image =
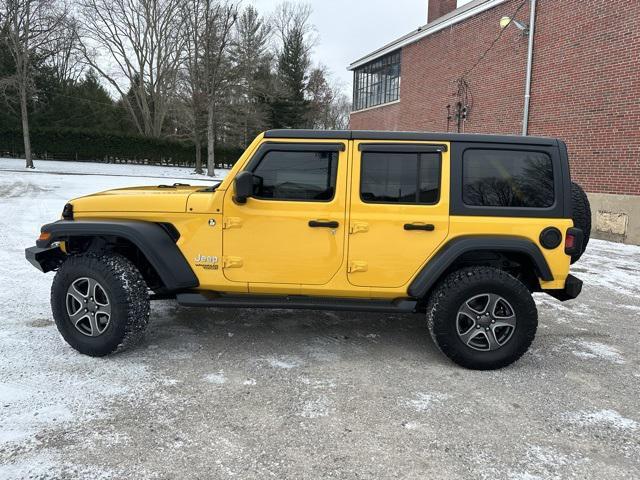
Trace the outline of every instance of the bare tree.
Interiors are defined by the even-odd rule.
[[[207,106],[207,175],[215,176],[215,157],[217,114],[219,103],[219,97],[229,85],[228,52],[232,29],[237,19],[238,13],[238,6],[234,3],[219,4],[209,0],[205,0],[204,59],[204,78]]]
[[[63,23],[61,24],[59,33],[51,43],[49,48],[51,53],[49,63],[53,68],[56,76],[59,83],[66,84],[75,82],[80,78],[83,73],[84,67],[79,49],[78,23],[77,19],[67,16]]]
[[[192,94],[192,99],[195,133],[199,132],[198,123],[198,108],[203,99],[206,107],[207,161],[207,175],[215,176],[215,156],[217,116],[222,96],[230,86],[231,74],[229,51],[233,28],[238,18],[238,4],[230,2],[221,2],[214,0],[188,0],[188,5],[182,8],[188,18],[185,23],[184,31],[188,39],[184,41],[187,46],[187,63],[189,74],[189,88]]]
[[[177,73],[182,59],[183,44],[182,23],[180,12],[181,0],[80,0],[81,48],[85,61],[103,77],[119,94],[138,132],[144,136],[160,137],[168,111],[170,97],[175,93]]]
[[[281,43],[284,44],[291,35],[293,30],[300,32],[303,36],[306,49],[305,53],[310,54],[312,49],[317,43],[318,40],[315,28],[310,20],[313,9],[310,3],[295,3],[289,0],[286,0],[278,4],[271,17],[271,23]]]
[[[190,131],[195,147],[195,172],[199,174],[203,173],[202,164],[202,142],[204,118],[206,111],[203,64],[203,37],[205,29],[205,19],[202,13],[204,6],[203,2],[195,0],[184,2],[182,6],[185,57],[184,68],[180,75],[181,96],[186,107],[183,116],[187,122],[186,128]]]
[[[34,168],[32,156],[29,126],[28,101],[32,86],[32,62],[35,55],[45,59],[50,53],[50,45],[59,35],[60,26],[66,17],[66,12],[59,6],[55,0],[0,0],[0,27],[5,34],[4,40],[15,64],[15,74],[2,80],[4,86],[10,85],[16,89],[18,93],[26,162],[26,168]]]

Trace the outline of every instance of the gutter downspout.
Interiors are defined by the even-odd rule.
[[[530,104],[530,100],[533,59],[534,47],[535,23],[537,0],[531,0],[530,9],[529,37],[528,44],[528,55],[527,62],[526,81],[524,102],[524,106],[522,135],[526,136],[528,133],[529,116]]]

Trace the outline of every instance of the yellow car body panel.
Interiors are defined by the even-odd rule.
[[[180,232],[178,247],[199,281],[198,290],[230,292],[390,299],[407,296],[407,288],[420,272],[448,241],[465,236],[501,235],[526,239],[539,247],[553,274],[553,281],[540,280],[540,289],[562,289],[568,274],[570,259],[561,246],[551,250],[542,248],[539,238],[541,230],[552,225],[564,233],[572,224],[571,219],[559,218],[464,216],[450,214],[450,142],[438,142],[376,140],[269,138],[259,135],[214,192],[198,187],[179,186],[174,188],[144,187],[113,190],[71,200],[75,219],[120,219],[170,223]],[[251,198],[244,205],[235,202],[233,181],[236,175],[246,168],[260,146],[266,143],[342,144],[345,149],[338,153],[337,183],[334,198],[329,202],[269,201]],[[441,160],[440,199],[433,205],[366,204],[360,197],[360,147],[362,143],[445,145]],[[336,221],[340,225],[333,229],[313,229],[308,226],[309,220]],[[433,231],[406,231],[404,224],[433,224]]]

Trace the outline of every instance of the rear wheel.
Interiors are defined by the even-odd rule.
[[[139,271],[131,262],[121,255],[113,254],[86,254],[71,257],[65,261],[56,274],[52,285],[51,296],[52,311],[57,328],[65,340],[75,349],[81,353],[92,356],[104,356],[124,349],[136,343],[141,339],[148,324],[150,307],[147,286]]]
[[[571,263],[576,263],[585,251],[590,238],[591,228],[591,212],[590,203],[586,194],[580,185],[572,181],[571,186],[572,208],[572,218],[574,223],[574,227],[581,229],[583,233],[583,240],[582,249],[571,256]]]
[[[443,353],[456,363],[467,368],[481,370],[499,369],[516,361],[526,352],[534,339],[537,327],[537,309],[529,290],[517,279],[504,271],[489,267],[471,267],[459,270],[446,277],[434,290],[427,306],[427,317],[430,333],[435,343]]]

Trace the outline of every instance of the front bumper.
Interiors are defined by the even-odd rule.
[[[583,282],[578,278],[570,274],[569,274],[566,280],[564,289],[554,290],[545,290],[545,292],[557,299],[561,301],[565,301],[574,299],[578,297],[582,290]]]
[[[44,248],[36,246],[25,249],[25,257],[31,264],[39,270],[45,273],[57,269],[62,264],[66,257],[66,254],[57,246],[46,247]]]

